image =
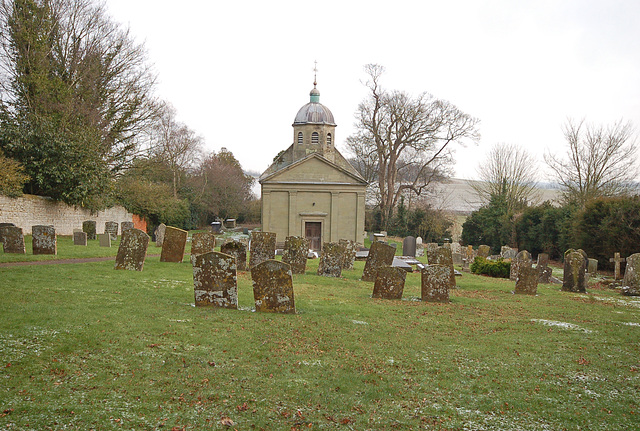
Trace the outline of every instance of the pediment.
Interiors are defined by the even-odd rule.
[[[356,173],[355,174],[345,169],[317,154],[312,154],[265,177],[260,180],[261,183],[321,183],[344,184],[366,185],[366,181]]]

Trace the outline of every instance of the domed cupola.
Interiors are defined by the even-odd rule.
[[[295,118],[293,125],[310,124],[322,124],[335,125],[334,117],[330,110],[319,102],[320,96],[320,92],[317,90],[315,82],[314,87],[310,93],[310,102],[303,106],[298,112]]]
[[[317,84],[314,78],[314,86],[310,93],[310,102],[303,106],[298,112],[292,125],[294,129],[294,160],[298,160],[312,153],[318,153],[330,159],[333,159],[333,154],[335,142],[335,130],[336,126],[333,115],[330,110],[319,102],[320,98],[320,93],[316,86]]]

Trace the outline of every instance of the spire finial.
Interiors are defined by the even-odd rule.
[[[314,74],[314,88],[316,88],[317,82],[317,61],[314,61],[314,70],[313,68]]]

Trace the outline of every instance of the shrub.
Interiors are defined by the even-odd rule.
[[[510,268],[511,264],[510,261],[506,261],[501,258],[495,261],[487,260],[486,258],[478,256],[474,260],[470,267],[472,273],[485,275],[498,278],[509,278],[510,274]]]

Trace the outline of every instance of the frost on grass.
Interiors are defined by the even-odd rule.
[[[0,356],[3,362],[10,363],[23,358],[28,355],[40,356],[40,353],[50,348],[50,342],[57,336],[59,332],[54,330],[35,327],[30,327],[28,336],[22,337],[15,337],[11,334],[0,334]]]
[[[640,327],[640,323],[630,322],[622,322],[623,325],[631,326]]]
[[[364,325],[368,325],[368,322],[356,320],[352,320],[352,323],[355,324]]]
[[[581,327],[577,325],[565,322],[556,321],[541,319],[531,319],[531,321],[543,324],[549,326],[556,326],[565,329],[580,331],[586,333],[591,333],[592,331],[588,329]]]

